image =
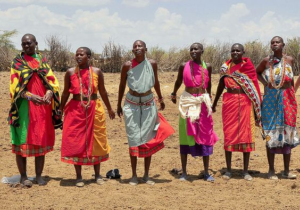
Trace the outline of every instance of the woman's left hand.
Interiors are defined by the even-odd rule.
[[[111,109],[109,110],[108,111],[110,119],[112,119],[112,121],[115,117],[115,112]]]
[[[44,103],[49,105],[50,103],[51,105],[51,100],[53,95],[52,91],[48,90],[47,91],[43,98]]]
[[[165,108],[165,104],[162,100],[162,102],[160,102],[160,109],[158,110],[164,110]]]

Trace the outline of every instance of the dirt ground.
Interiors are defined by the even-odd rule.
[[[221,176],[225,169],[225,161],[223,145],[223,136],[221,114],[221,100],[213,117],[215,130],[220,139],[214,147],[214,153],[210,159],[210,169],[215,178],[215,183],[207,183],[202,179],[198,179],[198,174],[203,168],[202,159],[188,158],[188,167],[189,181],[185,182],[178,181],[178,176],[169,172],[174,168],[181,168],[180,164],[178,130],[178,105],[172,104],[168,97],[172,91],[176,77],[176,73],[159,73],[161,87],[166,103],[166,108],[162,113],[175,129],[176,133],[165,141],[165,148],[153,156],[150,175],[156,183],[153,187],[143,183],[135,187],[128,184],[131,174],[131,170],[124,121],[107,119],[107,126],[109,142],[112,148],[109,160],[101,164],[101,175],[105,176],[106,172],[114,168],[118,168],[123,177],[119,180],[107,180],[104,185],[100,186],[93,181],[93,168],[89,166],[83,166],[83,175],[86,185],[82,188],[75,187],[75,171],[72,165],[60,162],[60,152],[62,133],[61,129],[56,131],[56,140],[54,151],[46,155],[45,167],[43,175],[48,182],[46,186],[33,185],[31,189],[14,188],[6,184],[0,184],[0,209],[7,209],[238,209],[300,209],[300,164],[299,160],[300,146],[293,149],[290,170],[299,177],[295,180],[288,180],[280,178],[283,167],[282,155],[276,155],[276,171],[279,177],[279,181],[272,181],[267,179],[268,166],[265,149],[265,143],[262,139],[257,128],[256,135],[256,151],[251,152],[250,169],[254,177],[253,181],[244,181],[240,175],[243,164],[241,153],[233,153],[232,163],[234,175],[230,181],[224,181]],[[9,72],[1,72],[0,76],[1,114],[0,121],[1,125],[0,154],[0,178],[19,174],[15,161],[15,156],[11,153],[10,134],[6,119],[10,105],[9,92]],[[116,109],[119,78],[120,74],[105,74],[105,81],[112,107]],[[28,158],[28,176],[34,176],[34,158]],[[138,174],[141,178],[143,174],[143,159],[138,159]],[[213,93],[215,93],[219,75],[213,75]],[[64,73],[56,73],[62,89]],[[299,112],[297,126],[299,132]],[[183,87],[178,91],[180,95]],[[299,93],[296,100],[300,100]]]

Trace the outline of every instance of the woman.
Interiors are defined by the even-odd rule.
[[[108,145],[105,118],[105,112],[101,102],[97,95],[98,90],[108,110],[110,119],[114,119],[115,114],[111,107],[104,84],[104,78],[100,68],[92,67],[89,63],[91,56],[91,50],[86,47],[79,47],[76,52],[75,58],[78,65],[77,67],[68,69],[65,75],[64,84],[64,88],[61,100],[61,105],[59,109],[62,114],[63,110],[65,114],[64,120],[62,141],[61,154],[61,161],[67,163],[74,164],[76,175],[76,187],[84,187],[81,173],[82,165],[93,165],[95,173],[95,180],[97,184],[102,185],[104,182],[100,174],[100,163],[109,159],[110,146]],[[71,101],[65,106],[71,93],[73,96]]]
[[[130,148],[129,149],[132,171],[132,177],[129,183],[131,185],[137,185],[138,182],[136,170],[137,162],[137,157],[143,157],[145,169],[142,181],[150,185],[154,185],[156,183],[149,178],[149,171],[152,155],[161,150],[164,146],[163,141],[174,132],[173,128],[168,124],[161,114],[159,116],[151,89],[153,86],[158,96],[158,102],[162,111],[165,107],[165,104],[161,92],[157,72],[157,63],[151,59],[146,59],[146,52],[147,50],[145,42],[138,40],[134,42],[132,51],[135,57],[132,61],[128,61],[122,66],[121,78],[119,87],[119,91],[117,111],[118,116],[121,117],[124,111],[126,131]],[[124,106],[122,111],[121,104],[127,82],[129,89],[128,94],[127,92]]]
[[[60,126],[61,122],[56,115],[59,104],[59,87],[58,82],[47,62],[46,58],[42,56],[42,54],[37,52],[38,43],[34,35],[30,34],[25,34],[22,38],[21,43],[23,51],[15,57],[12,63],[10,84],[11,104],[8,120],[10,125],[12,144],[12,152],[16,154],[16,161],[21,176],[20,183],[28,187],[32,187],[32,182],[28,179],[26,171],[26,157],[35,156],[36,182],[40,185],[45,185],[46,183],[41,176],[43,170],[45,159],[45,154],[53,150],[55,136],[54,125]]]
[[[214,178],[208,173],[209,165],[209,157],[213,152],[213,145],[217,142],[218,138],[213,129],[213,125],[211,105],[211,77],[212,67],[209,63],[205,63],[201,58],[204,51],[203,49],[203,45],[199,43],[195,43],[190,46],[190,55],[192,60],[182,64],[179,68],[178,74],[171,97],[172,102],[176,105],[176,94],[183,81],[186,89],[180,97],[179,108],[181,115],[179,121],[179,131],[180,149],[182,169],[183,173],[179,180],[187,181],[186,167],[187,163],[187,154],[191,154],[193,157],[198,156],[203,156],[204,172],[204,180],[213,182]]]
[[[283,154],[284,164],[284,170],[282,177],[290,179],[295,179],[296,175],[289,173],[289,166],[291,155],[291,149],[299,144],[299,139],[296,127],[297,107],[297,103],[295,97],[293,74],[292,67],[294,63],[294,59],[291,57],[283,54],[284,42],[282,38],[278,36],[276,36],[271,39],[271,49],[273,54],[263,59],[256,70],[259,79],[264,86],[265,91],[262,106],[262,122],[266,140],[267,142],[266,148],[269,166],[268,179],[277,180],[278,178],[275,173],[274,162],[275,154]]]
[[[261,99],[260,91],[254,66],[249,58],[243,58],[243,54],[245,53],[243,45],[237,43],[232,45],[231,50],[231,59],[222,65],[220,72],[221,77],[220,79],[212,109],[214,113],[216,110],[217,103],[225,87],[228,93],[224,93],[223,98],[222,114],[224,138],[224,145],[227,168],[227,172],[223,176],[224,179],[228,180],[232,177],[231,164],[232,152],[243,152],[244,165],[243,174],[243,178],[248,181],[252,181],[252,177],[248,172],[248,168],[250,156],[250,152],[255,150],[255,125],[258,125],[261,129],[261,113],[260,109]]]

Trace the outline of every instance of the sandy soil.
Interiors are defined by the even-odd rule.
[[[278,182],[266,179],[268,167],[265,151],[265,142],[261,139],[258,129],[256,133],[256,151],[251,154],[250,168],[254,178],[251,182],[244,181],[240,175],[243,164],[241,153],[234,153],[232,160],[234,175],[230,181],[224,181],[221,176],[225,169],[225,160],[223,146],[223,136],[221,114],[221,99],[216,112],[213,116],[215,124],[214,128],[220,139],[215,146],[214,152],[210,160],[210,168],[215,178],[215,183],[210,183],[198,178],[198,174],[203,168],[202,159],[189,157],[188,166],[189,182],[182,182],[178,180],[178,176],[169,172],[174,168],[180,168],[180,164],[178,136],[178,105],[172,104],[168,97],[172,91],[174,82],[176,78],[176,73],[160,73],[161,88],[166,100],[166,108],[162,113],[176,130],[176,133],[165,141],[165,148],[153,156],[150,175],[157,183],[153,186],[141,184],[135,187],[129,185],[128,181],[131,176],[131,170],[128,152],[128,146],[125,132],[124,121],[107,119],[107,125],[109,142],[112,148],[109,161],[105,162],[101,165],[101,173],[104,177],[107,171],[114,168],[119,168],[123,178],[119,180],[107,180],[105,184],[99,187],[93,180],[93,168],[88,166],[83,167],[83,177],[87,184],[82,188],[75,187],[75,172],[73,166],[60,162],[60,151],[62,134],[61,130],[56,130],[56,143],[53,152],[47,154],[45,166],[43,175],[48,182],[47,186],[42,187],[35,185],[29,189],[11,187],[5,184],[0,184],[0,209],[206,209],[267,209],[300,209],[300,166],[299,157],[300,147],[295,148],[292,152],[292,158],[290,166],[292,173],[297,174],[299,179],[293,180],[281,179],[281,172],[283,168],[283,162],[281,154],[276,156],[276,168],[279,178]],[[0,154],[0,177],[16,175],[18,171],[15,162],[15,156],[11,153],[10,134],[6,119],[10,104],[9,93],[9,72],[0,72],[0,87],[1,101],[0,106],[1,114],[0,121],[1,125]],[[105,74],[105,82],[112,105],[116,109],[119,74]],[[34,158],[28,158],[28,176],[34,176]],[[140,178],[143,174],[143,159],[138,160],[138,174]],[[218,75],[213,75],[213,92],[215,93],[218,80]],[[63,86],[63,73],[56,73],[62,88]],[[300,98],[298,93],[298,103]]]

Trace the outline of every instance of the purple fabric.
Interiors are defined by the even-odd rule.
[[[288,145],[286,145],[282,147],[270,148],[270,152],[274,154],[290,154],[291,152],[292,147]]]
[[[191,154],[193,157],[198,156],[208,156],[212,154],[213,154],[213,146],[201,145],[195,144],[194,146],[182,145],[180,145],[180,154]]]

